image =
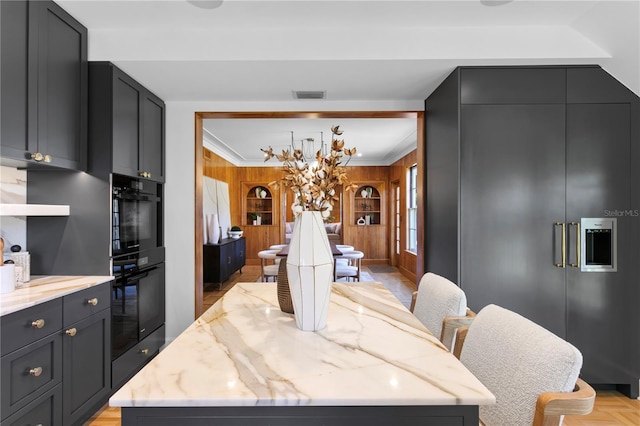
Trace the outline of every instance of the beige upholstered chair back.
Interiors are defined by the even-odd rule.
[[[433,333],[436,338],[440,338],[442,329],[442,323],[445,317],[452,316],[464,316],[466,312],[467,301],[465,294],[457,285],[445,278],[433,273],[426,273],[422,278],[419,284],[416,300],[413,312],[416,317]]]
[[[487,426],[498,425],[532,425],[538,396],[546,392],[572,392],[576,383],[582,364],[582,355],[574,346],[531,321],[513,312],[495,305],[488,305],[479,312],[468,330],[460,357],[461,362],[496,396],[496,405],[480,407],[480,418]]]

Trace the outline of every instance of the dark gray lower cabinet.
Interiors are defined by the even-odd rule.
[[[66,328],[63,346],[63,402],[63,417],[65,425],[77,424],[86,420],[93,412],[94,407],[103,403],[109,395],[111,388],[111,362],[110,358],[111,316],[110,308],[104,310]]]
[[[1,426],[49,425],[64,425],[62,418],[62,385],[59,384],[39,397],[38,397],[29,405],[1,422]]]
[[[106,402],[111,390],[111,334],[110,283],[108,282],[55,299],[2,317],[0,323],[2,356],[0,360],[0,372],[1,426],[35,424],[63,426],[81,424]]]
[[[640,376],[640,340],[638,335],[640,292],[640,140],[640,99],[596,65],[568,67],[462,67],[453,72],[425,102],[426,154],[426,185],[425,270],[443,275],[459,284],[466,294],[470,308],[477,311],[491,302],[515,311],[573,343],[584,355],[581,377],[594,386],[615,387],[632,397],[638,397]],[[577,264],[578,241],[576,229],[582,218],[617,218],[617,270],[613,272],[584,272]]]
[[[129,379],[134,375],[159,352],[159,350],[165,342],[165,326],[162,325],[133,347],[112,362],[112,383],[114,392],[124,384]]]

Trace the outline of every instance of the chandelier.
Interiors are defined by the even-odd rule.
[[[323,139],[323,132],[320,132],[320,140],[318,145],[314,138],[309,137],[299,140],[299,145],[296,145],[296,142],[294,138],[294,133],[295,132],[291,131],[291,145],[292,151],[299,149],[303,156],[305,161],[308,163],[314,162],[316,157],[316,152],[320,151],[322,156],[326,156],[326,146]]]

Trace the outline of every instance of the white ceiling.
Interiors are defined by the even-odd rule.
[[[214,102],[227,112],[252,104],[264,111],[291,110],[322,111],[331,108],[346,111],[369,105],[413,105],[415,110],[422,109],[423,101],[457,65],[598,64],[639,95],[640,91],[640,0],[608,1],[515,1],[499,6],[478,0],[418,1],[320,1],[316,0],[276,1],[225,0],[219,8],[204,10],[181,0],[56,0],[89,29],[89,60],[110,60],[167,102]],[[409,127],[413,127],[415,144],[415,124],[402,120],[325,122],[302,123],[277,120],[211,120],[205,124],[218,153],[236,164],[256,163],[259,148],[280,141],[289,142],[291,129],[297,138],[315,137],[302,133],[325,131],[325,140],[330,139],[330,125],[341,124],[347,145],[357,146],[364,155],[360,160],[372,164],[390,164],[410,143]],[[325,90],[326,100],[293,100],[294,90]]]

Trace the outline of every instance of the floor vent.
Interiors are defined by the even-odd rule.
[[[293,91],[293,95],[294,99],[325,99],[326,95],[326,91]]]

